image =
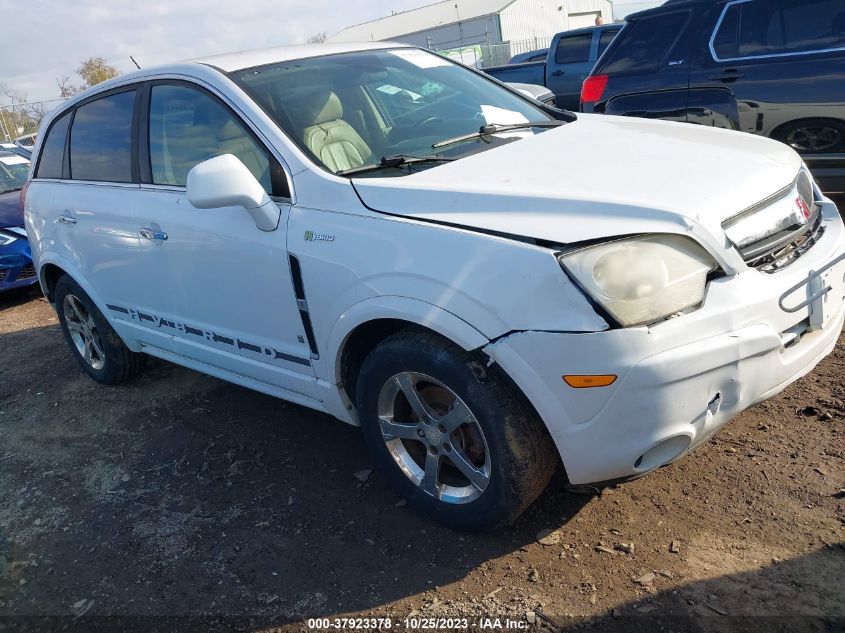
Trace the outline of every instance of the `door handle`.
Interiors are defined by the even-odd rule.
[[[157,241],[166,241],[168,237],[167,233],[162,231],[157,231],[150,228],[145,227],[140,229],[140,235],[146,239]]]
[[[551,73],[551,75],[556,77],[561,76],[565,74],[565,72],[561,70],[556,70]]]
[[[746,75],[736,70],[729,69],[724,71],[720,74],[710,76],[710,80],[719,81],[726,83],[732,82],[742,78]]]
[[[65,224],[72,225],[77,223],[77,220],[75,218],[63,215],[61,215],[57,217],[57,221],[60,223]]]

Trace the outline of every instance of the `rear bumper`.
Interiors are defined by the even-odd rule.
[[[837,281],[826,308],[830,317],[822,330],[809,331],[810,307],[790,315],[778,307],[778,299],[786,290],[845,251],[845,231],[835,206],[825,205],[826,232],[818,244],[792,266],[772,276],[753,270],[712,282],[703,308],[693,313],[649,328],[620,329],[586,334],[523,332],[510,335],[485,349],[527,395],[546,424],[558,448],[571,483],[584,484],[638,476],[677,459],[707,440],[714,432],[746,408],[772,396],[811,371],[835,347],[845,320],[845,261],[834,270]],[[572,389],[561,380],[565,374],[617,374],[618,380],[608,388]],[[797,305],[801,294],[790,298],[789,305]]]

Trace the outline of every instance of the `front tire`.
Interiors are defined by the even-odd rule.
[[[407,330],[388,337],[369,354],[362,365],[357,384],[357,402],[365,440],[379,468],[416,509],[450,527],[474,531],[488,529],[513,521],[539,496],[554,473],[557,463],[556,450],[541,420],[495,365],[488,368],[483,359],[432,333]]]
[[[144,355],[129,350],[94,303],[81,287],[70,276],[64,275],[57,282],[54,296],[57,313],[62,330],[72,353],[83,370],[97,382],[113,385],[127,381],[140,373],[143,367]]]

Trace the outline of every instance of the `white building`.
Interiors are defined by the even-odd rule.
[[[508,52],[513,53],[547,47],[552,36],[558,32],[593,25],[599,16],[607,23],[613,22],[613,5],[611,0],[445,0],[347,28],[328,38],[328,42],[396,41],[440,51],[460,49],[474,46],[495,47],[509,42]]]

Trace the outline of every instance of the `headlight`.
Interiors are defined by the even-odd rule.
[[[6,246],[12,243],[21,238],[15,234],[10,232],[0,230],[0,247]]]
[[[718,267],[715,261],[697,242],[683,236],[667,235],[652,235],[614,241],[562,254],[559,258],[561,264],[585,291],[608,311],[624,327],[649,324],[701,305],[704,298],[707,275]]]

